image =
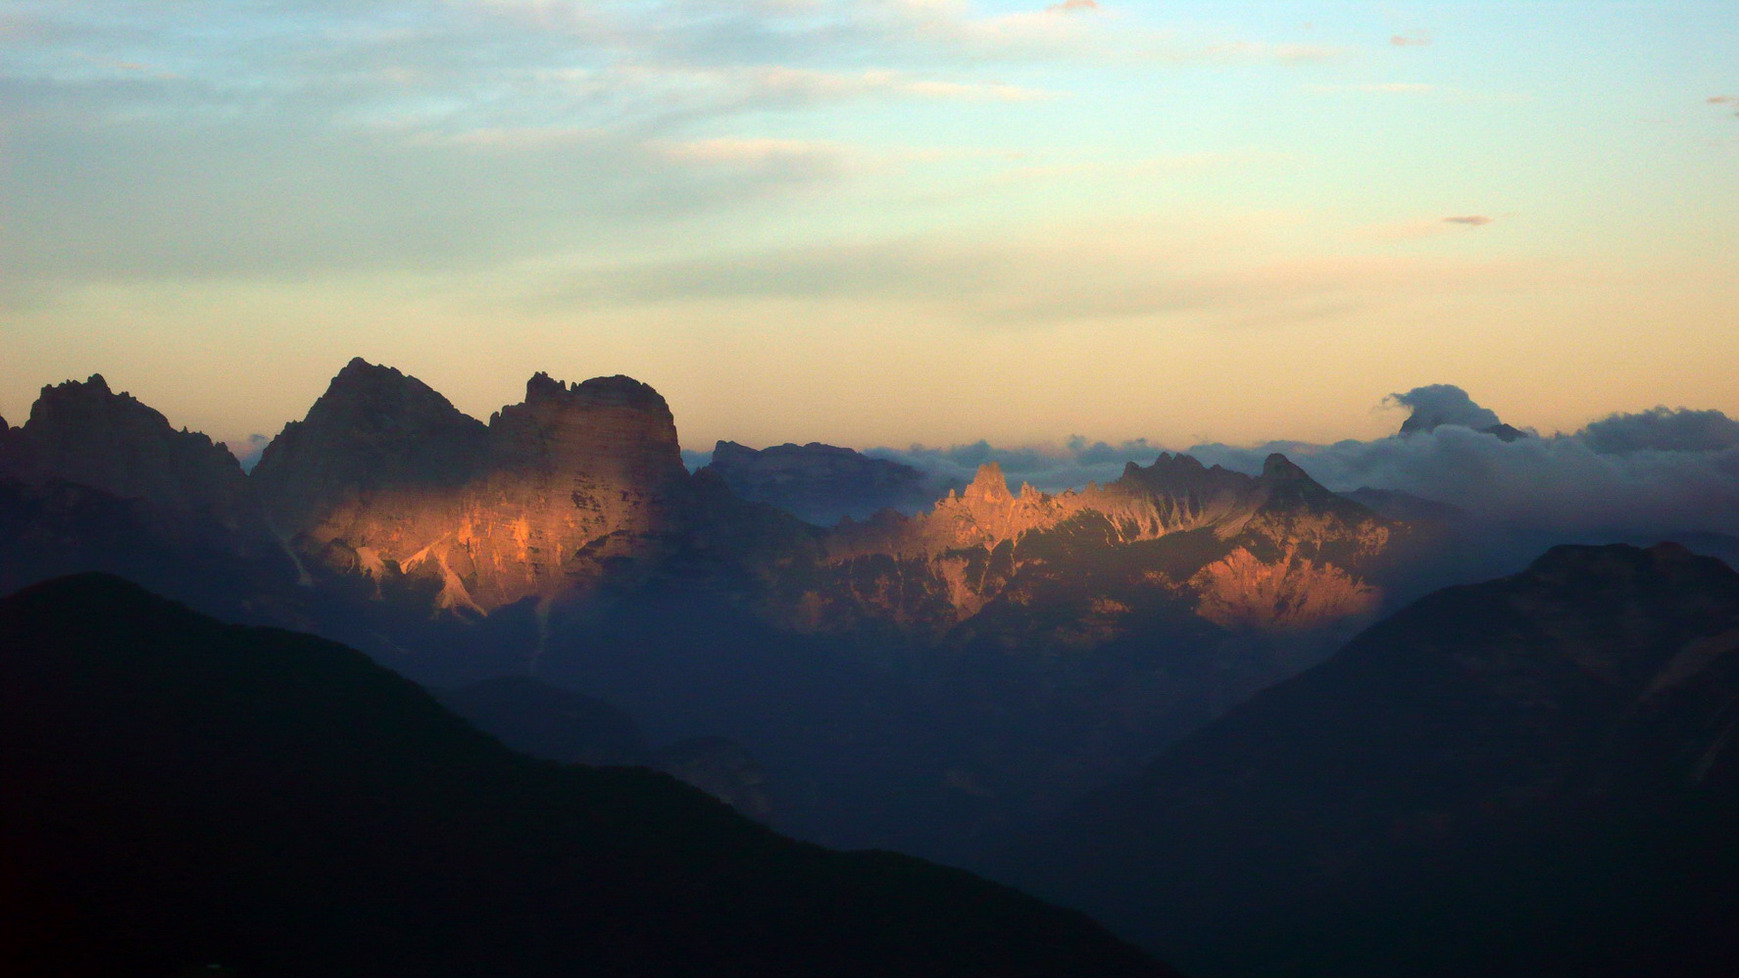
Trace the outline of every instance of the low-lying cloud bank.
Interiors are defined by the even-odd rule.
[[[1374,440],[1316,444],[1282,440],[1254,446],[1208,444],[1185,447],[1159,446],[1140,439],[1113,445],[1077,437],[1053,446],[1005,448],[982,442],[945,448],[870,449],[866,454],[902,461],[926,471],[938,485],[962,484],[986,461],[999,462],[1012,483],[1027,482],[1051,492],[1115,479],[1129,460],[1148,465],[1161,450],[1181,450],[1208,464],[1256,474],[1269,452],[1283,452],[1330,488],[1341,492],[1366,487],[1404,492],[1459,507],[1476,525],[1509,529],[1531,539],[1672,538],[1698,534],[1739,535],[1739,422],[1719,411],[1660,407],[1637,413],[1616,413],[1569,434],[1519,433],[1510,441],[1486,431],[1493,428],[1512,429],[1454,385],[1433,385],[1391,395],[1388,401],[1414,409],[1403,434]]]

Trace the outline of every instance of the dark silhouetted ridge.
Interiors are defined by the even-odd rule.
[[[887,853],[838,854],[787,840],[668,777],[644,770],[565,767],[516,755],[447,712],[422,690],[342,646],[293,632],[222,625],[111,576],[85,575],[34,586],[0,602],[0,936],[7,973],[41,975],[171,975],[216,964],[239,976],[768,976],[1069,976],[1170,974],[1081,918],[954,870]]]
[[[1392,976],[1733,975],[1739,968],[1739,775],[1739,575],[1719,561],[1664,543],[1651,548],[1565,546],[1551,549],[1520,575],[1434,593],[1364,632],[1328,661],[1258,695],[1169,750],[1132,782],[1092,797],[1033,843],[1016,878],[1081,905],[1199,975]]]

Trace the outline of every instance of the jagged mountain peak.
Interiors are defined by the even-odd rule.
[[[383,364],[377,365],[371,363],[360,356],[355,356],[348,361],[336,377],[341,378],[382,374],[403,375],[397,369]]]
[[[388,366],[371,364],[359,357],[349,361],[310,408],[303,420],[290,422],[265,449],[251,475],[278,529],[289,535],[304,531],[341,501],[357,493],[395,486],[456,484],[470,477],[483,453],[487,430],[481,422],[462,413],[446,398],[419,379]]]
[[[487,425],[458,411],[446,398],[413,376],[357,358],[349,362],[301,422],[291,422],[265,452],[253,475],[278,529],[320,574],[357,575],[389,588],[406,575],[418,576],[441,608],[486,612],[533,595],[544,597],[598,583],[608,562],[655,564],[665,545],[657,539],[682,523],[688,484],[671,412],[653,388],[622,375],[569,384],[540,371],[527,381],[525,401],[496,411]]]
[[[567,467],[605,471],[627,478],[630,468],[636,481],[648,476],[660,481],[686,481],[686,469],[681,462],[674,418],[664,398],[649,385],[623,375],[594,378],[571,385],[540,371],[527,381],[525,402],[502,408],[490,418],[491,452],[504,464]]]
[[[126,392],[114,393],[100,373],[84,381],[69,380],[60,384],[44,386],[20,432],[27,439],[40,476],[62,478],[126,496],[150,496],[140,485],[156,476],[144,470],[170,466],[192,466],[241,473],[233,456],[203,433],[175,429],[164,415]]]
[[[323,413],[364,408],[390,412],[411,412],[462,415],[448,400],[419,379],[390,366],[372,364],[360,357],[351,359],[333,378],[310,412],[311,419]]]
[[[1257,481],[1253,477],[1215,465],[1206,468],[1196,457],[1182,453],[1160,453],[1151,465],[1144,467],[1132,461],[1126,464],[1122,477],[1104,486],[1105,493],[1133,497],[1162,497],[1207,499],[1211,497],[1231,498],[1250,494]]]
[[[624,375],[598,377],[571,384],[553,378],[548,372],[538,371],[527,381],[525,404],[558,404],[588,406],[614,406],[635,408],[670,413],[665,400],[649,385]]]
[[[7,473],[29,485],[67,483],[101,491],[120,500],[138,501],[146,507],[161,532],[177,540],[241,552],[257,552],[267,540],[257,502],[234,455],[202,433],[174,428],[163,414],[125,392],[116,393],[99,373],[83,382],[72,380],[43,387],[23,428],[5,432]]]
[[[963,497],[968,503],[1000,503],[1009,501],[1014,498],[1009,490],[1006,478],[999,464],[991,460],[980,465],[973,480],[964,490]]]
[[[27,428],[33,421],[38,427],[78,424],[94,419],[90,412],[103,412],[110,418],[132,415],[149,423],[160,421],[168,428],[167,419],[160,413],[141,403],[128,392],[114,393],[101,373],[93,373],[85,382],[69,379],[59,384],[43,386],[31,410]]]
[[[1261,478],[1265,481],[1273,482],[1292,481],[1314,481],[1303,468],[1294,463],[1284,454],[1276,452],[1269,455],[1265,459]]]

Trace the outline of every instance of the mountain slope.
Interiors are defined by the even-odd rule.
[[[882,509],[908,509],[930,503],[923,474],[913,467],[890,460],[865,456],[850,449],[816,443],[775,445],[758,451],[730,441],[717,441],[706,469],[719,477],[741,498],[773,505],[817,526],[831,526],[847,515],[861,520]]]
[[[687,482],[669,409],[652,388],[625,377],[597,378],[570,386],[539,372],[527,382],[525,401],[498,411],[487,426],[465,416],[416,378],[357,359],[343,368],[303,421],[291,423],[267,448],[253,475],[275,524],[316,572],[339,584],[359,578],[371,581],[377,594],[430,601],[438,608],[482,616],[529,598],[545,605],[560,596],[586,594],[611,575],[644,573],[664,556],[687,511]]]
[[[233,456],[202,434],[173,428],[163,415],[124,392],[114,393],[101,375],[42,388],[25,426],[0,430],[0,595],[34,582],[78,571],[100,570],[145,578],[165,592],[225,617],[254,620],[272,617],[291,603],[295,569],[289,556],[272,536],[251,484]]]
[[[50,975],[163,974],[216,962],[243,976],[332,974],[411,975],[1168,975],[1082,918],[963,874],[887,853],[838,854],[788,841],[669,778],[642,770],[569,768],[530,760],[473,731],[418,689],[343,647],[296,633],[221,625],[110,576],[86,575],[40,585],[0,602],[0,863],[0,953],[13,972]]]
[[[983,465],[970,485],[913,518],[886,513],[866,523],[843,523],[825,539],[825,557],[784,584],[792,599],[783,615],[793,626],[824,630],[872,617],[939,632],[1001,605],[1055,612],[1054,604],[1077,594],[1098,607],[1074,609],[1068,617],[1115,619],[1147,604],[1176,603],[1221,626],[1280,631],[1308,629],[1366,616],[1380,602],[1381,590],[1368,576],[1403,527],[1325,489],[1282,455],[1272,455],[1259,477],[1201,465],[1191,456],[1162,454],[1148,468],[1129,463],[1118,481],[1052,495],[1024,485],[1014,494],[995,463]]]
[[[1089,909],[1200,975],[1526,975],[1731,974],[1739,962],[1739,821],[1739,576],[1719,562],[1664,544],[1645,551],[1626,546],[1556,548],[1516,577],[1437,592],[1361,635],[1327,663],[1262,693],[1168,751],[1132,782],[1089,799],[1031,843],[1011,877]]]

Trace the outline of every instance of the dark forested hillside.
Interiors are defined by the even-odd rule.
[[[1265,692],[1163,753],[1137,779],[1088,799],[1017,855],[1011,877],[1083,907],[1200,976],[1731,975],[1739,969],[1739,597],[1739,575],[1715,560],[1665,544],[1646,550],[1625,546],[1555,548],[1520,575],[1434,593],[1361,635],[1329,661]]]
[[[37,585],[0,602],[0,955],[8,974],[169,976],[216,963],[238,976],[716,975],[1164,975],[1170,973],[1081,917],[958,872],[889,853],[836,853],[785,839],[672,778],[643,769],[568,767],[518,756],[448,713],[420,689],[338,644],[286,631],[222,625],[111,576],[87,575]]]

